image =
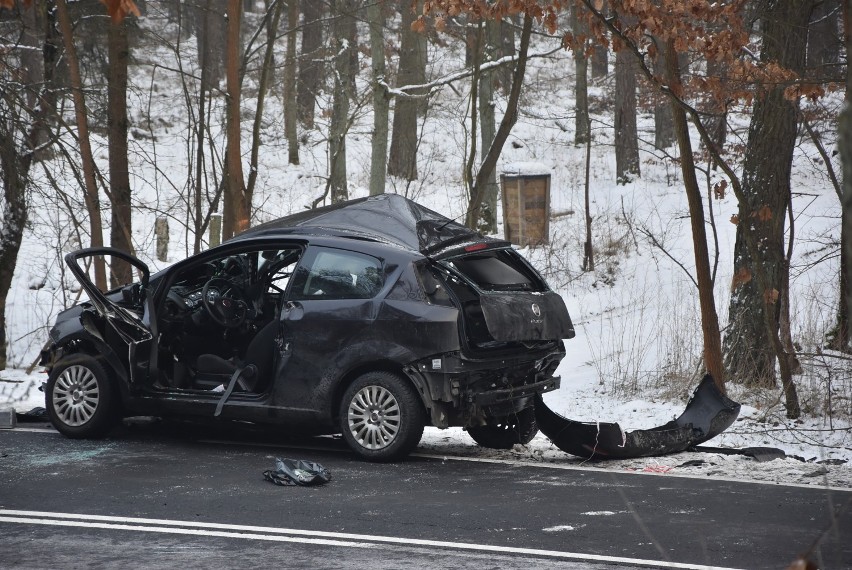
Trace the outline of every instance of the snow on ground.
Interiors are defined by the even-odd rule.
[[[641,176],[625,186],[615,185],[611,112],[605,100],[612,92],[612,81],[591,85],[594,142],[590,163],[591,192],[596,269],[583,273],[585,147],[573,146],[573,60],[562,51],[551,58],[530,60],[520,116],[497,168],[530,163],[551,175],[551,245],[521,250],[563,296],[577,328],[577,337],[566,342],[567,355],[560,367],[562,388],[546,396],[547,405],[572,420],[617,422],[626,430],[659,426],[679,415],[696,383],[701,340],[696,289],[687,273],[694,268],[687,206],[677,165],[646,142],[641,142]],[[796,377],[804,412],[802,420],[787,421],[778,390],[754,393],[730,383],[731,396],[744,404],[740,419],[725,433],[705,445],[732,447],[778,447],[794,458],[759,463],[744,456],[688,453],[639,460],[584,463],[596,468],[833,486],[852,488],[852,365],[821,350],[822,338],[833,322],[839,266],[830,244],[839,234],[839,205],[814,146],[805,140],[796,148],[793,175],[796,240],[791,272],[793,339],[802,347],[805,375]],[[134,53],[129,100],[133,128],[131,163],[134,202],[133,237],[138,256],[155,270],[186,257],[192,248],[184,197],[179,196],[194,168],[189,152],[194,144],[177,82],[167,69],[193,70],[193,41],[182,41],[177,48],[162,43]],[[45,375],[23,371],[34,362],[58,311],[80,300],[80,290],[61,262],[62,255],[87,243],[72,221],[85,210],[73,174],[59,160],[36,170],[30,223],[7,304],[10,369],[0,373],[0,405],[25,410],[43,403],[37,387]],[[300,166],[288,165],[279,95],[267,99],[255,198],[255,223],[303,210],[322,194],[325,182],[329,93],[320,93],[316,130],[301,131]],[[454,219],[464,215],[466,200],[462,176],[468,132],[463,125],[467,102],[449,88],[432,97],[421,135],[417,181],[388,180],[388,191],[403,194]],[[479,449],[462,429],[427,429],[420,450],[428,453],[530,461],[559,466],[584,465],[583,460],[566,455],[539,434],[530,445],[503,452]],[[738,206],[730,194],[706,206],[712,256],[718,253],[715,296],[723,327],[726,316],[736,226],[728,222]],[[359,110],[346,141],[351,198],[368,194],[372,116],[369,107]],[[465,53],[453,42],[429,54],[432,78],[444,75],[462,66]],[[168,216],[171,239],[168,262],[156,262],[152,223],[157,215]],[[748,117],[732,113],[730,144],[745,144]],[[170,24],[156,18],[154,3],[141,26],[155,28],[167,39]],[[107,171],[106,139],[94,131],[93,146],[102,170]],[[653,141],[653,116],[645,112],[639,116],[640,139]],[[706,194],[722,176],[698,162]],[[222,108],[213,110],[212,136],[221,144]],[[59,202],[47,183],[48,176],[61,185],[71,206]],[[244,109],[253,110],[252,74],[247,75]],[[842,92],[827,98],[825,105],[840,105]],[[548,39],[536,38],[538,52],[549,49]],[[359,89],[366,89],[366,70],[358,80]],[[834,131],[830,117],[823,130],[828,136]],[[468,86],[458,85],[458,92],[466,96]],[[497,103],[498,121],[505,102]],[[249,125],[244,123],[247,150]]]

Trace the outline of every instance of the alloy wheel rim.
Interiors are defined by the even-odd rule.
[[[93,372],[87,367],[80,365],[72,365],[61,372],[54,385],[52,399],[54,410],[61,421],[69,426],[80,426],[91,420],[99,404],[99,385]]]
[[[384,387],[376,385],[371,385],[363,388],[357,392],[350,402],[348,408],[348,427],[353,438],[363,447],[370,450],[378,450],[388,447],[395,440],[401,425],[401,413],[398,402],[392,393]]]

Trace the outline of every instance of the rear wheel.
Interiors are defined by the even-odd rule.
[[[59,432],[71,438],[95,438],[104,436],[115,423],[118,417],[113,388],[103,367],[93,357],[86,355],[73,355],[62,359],[52,370],[48,380],[45,392],[46,407],[51,421]]]
[[[510,449],[516,444],[528,444],[538,432],[534,408],[530,407],[503,418],[491,418],[486,425],[467,428],[469,434],[480,446],[496,449]]]
[[[386,372],[370,372],[359,377],[346,389],[339,411],[341,429],[346,443],[359,455],[372,461],[386,461],[403,457],[412,451],[420,441],[425,424],[425,411],[419,396],[411,384],[394,374]]]

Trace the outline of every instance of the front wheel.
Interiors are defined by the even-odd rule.
[[[516,443],[525,445],[531,441],[538,432],[534,408],[530,407],[503,418],[490,419],[486,425],[471,427],[467,430],[470,436],[481,446],[496,449],[511,449]]]
[[[424,408],[419,396],[411,384],[398,376],[387,372],[371,372],[358,377],[347,389],[342,400],[339,413],[342,433],[348,445],[360,456],[371,461],[387,461],[403,457],[412,451],[420,441],[426,421]]]
[[[50,374],[45,391],[45,402],[49,417],[55,428],[67,437],[76,438],[95,438],[104,436],[114,425],[118,417],[113,388],[103,367],[91,356],[81,354],[66,357],[59,361]]]

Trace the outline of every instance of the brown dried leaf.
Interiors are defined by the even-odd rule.
[[[774,289],[764,291],[764,302],[767,304],[774,304],[778,301],[779,295],[779,290]]]
[[[739,224],[739,219],[738,215],[734,214],[735,215],[732,215],[730,220],[732,224],[737,225]]]
[[[763,222],[767,222],[773,218],[773,214],[771,209],[766,205],[762,206],[754,215],[759,221]]]
[[[140,11],[133,0],[100,0],[106,7],[112,21],[117,24],[123,20],[125,16],[132,14],[138,17],[141,15]]]
[[[740,267],[734,275],[732,280],[732,284],[731,288],[733,292],[734,291],[741,286],[751,281],[752,277],[751,273],[748,269],[744,267]]]

